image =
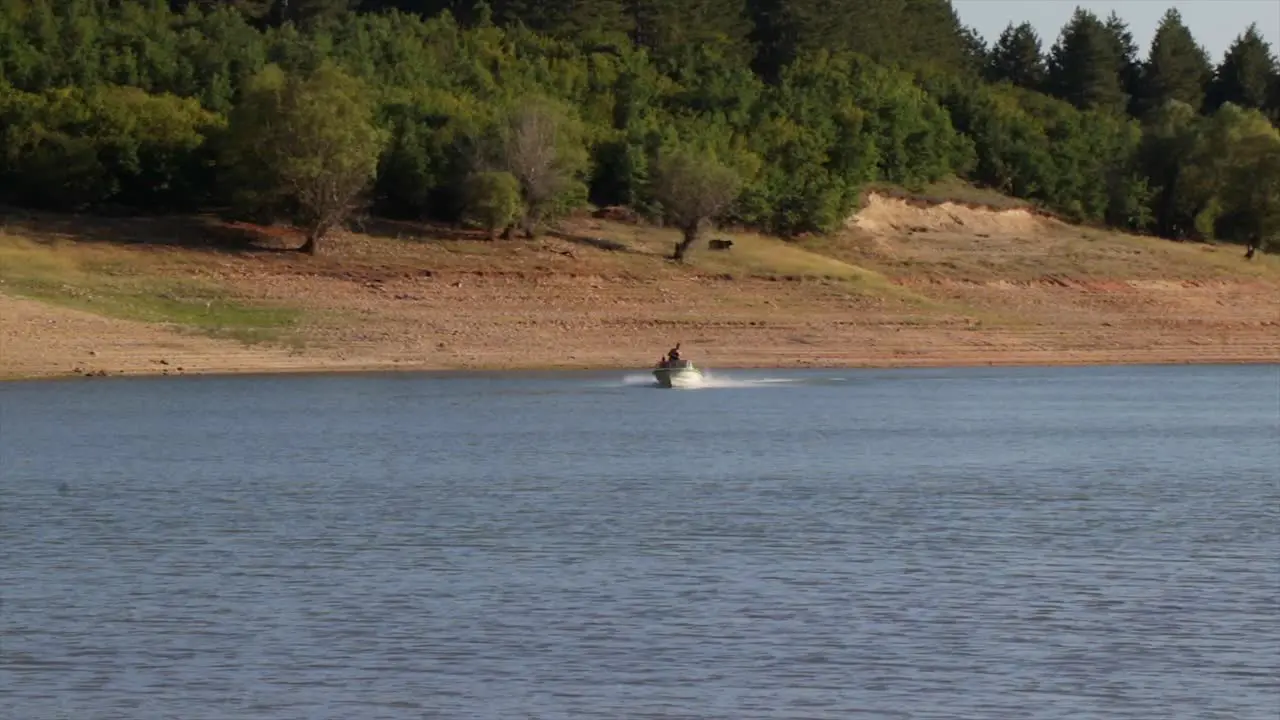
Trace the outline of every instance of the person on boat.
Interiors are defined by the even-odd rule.
[[[679,364],[681,360],[679,350],[680,345],[678,342],[677,345],[669,351],[666,362],[669,366],[673,366]]]

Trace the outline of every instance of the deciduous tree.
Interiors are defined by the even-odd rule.
[[[317,253],[322,239],[332,230],[341,225],[358,204],[374,178],[380,153],[385,143],[385,133],[374,123],[373,108],[362,84],[336,67],[327,63],[308,76],[288,75],[273,65],[253,79],[242,102],[231,115],[225,162],[237,207],[255,213],[284,214],[305,231],[306,239],[301,251]]]
[[[675,246],[672,259],[682,261],[699,238],[704,226],[728,210],[741,191],[742,179],[735,169],[721,162],[711,153],[682,147],[658,158],[653,189],[664,218],[682,232],[682,240]]]
[[[518,220],[522,213],[519,181],[508,172],[485,171],[474,173],[468,177],[465,188],[465,196],[466,208],[464,214],[465,219],[484,228],[489,232],[491,239],[495,238]]]
[[[492,140],[487,149],[489,157],[481,164],[508,172],[519,182],[523,213],[521,225],[527,237],[534,237],[543,222],[585,201],[586,189],[581,178],[589,163],[581,123],[569,108],[545,97],[525,96],[513,102],[500,118]]]

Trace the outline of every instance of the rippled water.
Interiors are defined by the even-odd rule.
[[[661,390],[620,374],[116,379],[0,385],[0,717],[156,720],[448,718],[1276,718],[1280,701],[1280,366],[729,373],[705,390]]]

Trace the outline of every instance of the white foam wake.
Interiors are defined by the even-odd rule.
[[[702,381],[694,385],[674,389],[741,389],[757,387],[773,387],[794,384],[801,382],[800,378],[743,377],[725,373],[719,373],[703,370]],[[631,373],[624,376],[621,380],[622,386],[643,387],[659,387],[652,373]]]

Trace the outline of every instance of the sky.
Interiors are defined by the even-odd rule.
[[[1229,45],[1252,22],[1256,22],[1263,36],[1271,45],[1273,54],[1280,52],[1280,0],[951,0],[962,22],[974,28],[992,45],[1009,22],[1030,22],[1040,34],[1045,51],[1049,50],[1078,5],[1104,19],[1114,10],[1128,25],[1144,58],[1159,20],[1170,7],[1178,8],[1184,22],[1215,63],[1219,62]]]

